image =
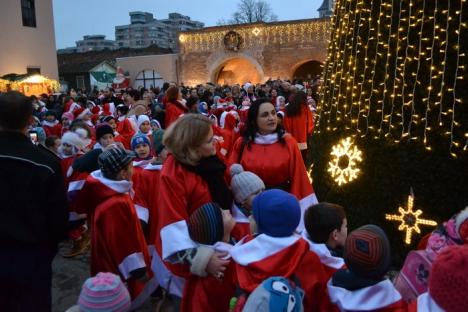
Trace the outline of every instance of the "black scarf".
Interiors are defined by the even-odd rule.
[[[230,190],[228,187],[224,178],[224,174],[226,169],[226,165],[215,155],[201,159],[198,165],[194,166],[188,166],[189,169],[197,174],[207,183],[213,202],[218,203],[222,208],[226,210],[230,210],[232,205],[232,195]]]

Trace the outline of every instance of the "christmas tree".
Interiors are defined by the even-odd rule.
[[[311,146],[314,186],[318,199],[341,204],[347,209],[350,230],[367,222],[381,225],[388,234],[395,252],[395,260],[400,263],[409,249],[414,248],[421,238],[435,228],[429,223],[418,223],[418,218],[436,220],[439,224],[468,205],[468,80],[467,72],[468,48],[468,8],[466,0],[337,0],[332,22],[333,27],[323,79],[316,131],[311,139]],[[406,211],[411,201],[413,213]],[[414,235],[408,240],[406,231]],[[386,216],[402,214],[401,218]],[[398,211],[399,206],[407,212]],[[414,196],[409,196],[412,188]]]

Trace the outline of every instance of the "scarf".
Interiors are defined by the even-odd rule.
[[[220,205],[222,209],[226,210],[230,210],[232,205],[232,195],[230,191],[224,178],[224,174],[226,169],[226,165],[215,155],[210,157],[202,158],[197,166],[188,166],[189,170],[193,171],[203,179],[207,184],[212,198],[214,202]]]

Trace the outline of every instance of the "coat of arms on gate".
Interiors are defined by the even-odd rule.
[[[233,51],[238,51],[243,41],[242,38],[239,33],[238,33],[234,31],[229,31],[224,37],[224,45],[226,49]]]

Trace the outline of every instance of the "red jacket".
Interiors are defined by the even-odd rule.
[[[245,146],[242,151],[243,138],[239,138],[234,145],[229,160],[229,164],[240,163],[243,167],[245,171],[251,171],[260,177],[267,187],[277,187],[285,185],[288,186],[288,191],[295,196],[300,202],[302,211],[314,204],[318,203],[317,199],[308,176],[303,160],[294,138],[287,134],[284,136],[285,144],[279,142],[276,134],[269,135],[258,137],[249,146]],[[303,229],[302,218],[299,230]]]
[[[171,102],[167,102],[166,104],[165,121],[165,125],[166,129],[175,121],[179,118],[179,116],[184,114],[188,112],[188,111],[187,107],[186,107],[177,101],[175,103]]]
[[[298,143],[299,149],[302,150],[307,149],[307,137],[313,133],[314,123],[312,113],[307,105],[302,105],[301,110],[299,114],[295,116],[288,116],[286,112],[283,123],[285,130],[289,133],[295,138]]]

